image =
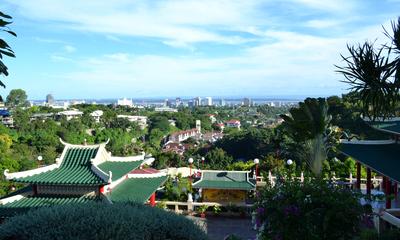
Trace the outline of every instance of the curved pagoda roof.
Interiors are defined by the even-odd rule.
[[[17,182],[44,185],[83,185],[88,186],[105,185],[115,180],[119,179],[133,170],[139,167],[144,162],[144,152],[142,155],[130,157],[113,157],[106,151],[105,146],[108,142],[96,145],[73,145],[64,142],[60,139],[61,143],[65,145],[61,158],[54,164],[44,167],[23,172],[13,173],[8,173],[8,169],[4,172],[7,179]]]
[[[216,189],[239,190],[255,190],[255,184],[249,179],[248,174],[250,172],[244,171],[225,171],[203,170],[201,173],[201,179],[193,184],[193,188]]]
[[[364,118],[364,121],[372,127],[380,131],[381,131],[397,135],[400,135],[400,118],[396,117],[397,118],[391,118],[383,120],[384,119],[379,118],[374,121],[370,120],[371,119]]]
[[[98,147],[94,148],[84,148],[80,147],[76,148],[72,147],[66,150],[66,153],[60,167],[53,170],[38,174],[30,176],[19,178],[14,179],[15,182],[27,183],[40,184],[47,184],[84,185],[101,185],[107,183],[104,179],[101,178],[97,175],[91,170],[91,161],[96,155],[99,149]]]
[[[386,176],[397,182],[400,182],[400,145],[396,141],[390,140],[384,140],[370,141],[366,140],[362,141],[352,141],[342,140],[340,145],[340,149],[342,153],[353,158],[382,175]]]

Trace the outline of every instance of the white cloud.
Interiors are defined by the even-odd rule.
[[[160,38],[168,42],[186,43],[205,42],[217,42],[229,44],[236,44],[245,41],[238,36],[227,37],[219,33],[220,30],[228,29],[252,22],[254,14],[259,4],[258,0],[239,1],[219,0],[193,1],[137,1],[133,3],[125,0],[107,1],[95,1],[73,2],[66,0],[55,1],[47,0],[18,0],[9,2],[15,5],[21,14],[36,21],[41,20],[50,21],[54,24],[58,23],[62,27],[68,27],[72,29],[116,35],[140,36]]]
[[[68,53],[72,53],[76,51],[76,48],[70,45],[65,45],[64,47],[64,51]]]

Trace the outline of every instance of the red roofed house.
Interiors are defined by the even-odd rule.
[[[241,124],[239,120],[231,119],[233,120],[230,120],[225,123],[226,125],[226,127],[235,128],[241,129],[240,128]]]

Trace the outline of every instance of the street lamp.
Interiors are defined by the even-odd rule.
[[[189,177],[190,185],[190,190],[188,194],[188,202],[193,202],[193,199],[191,191],[192,187],[192,181],[191,176],[192,178],[192,173],[191,173],[193,161],[194,161],[193,158],[189,158],[188,160],[190,168],[190,173]]]
[[[37,158],[38,161],[42,161],[43,159],[43,157],[39,155]]]
[[[287,162],[286,162],[289,168],[289,180],[291,177],[291,165],[293,164],[293,160],[292,159],[288,159]]]
[[[256,166],[255,173],[255,177],[257,183],[258,169],[259,160],[260,159],[256,158],[254,160],[255,168]]]
[[[194,160],[192,159],[194,158],[190,158],[188,159],[190,170],[190,176],[189,174],[190,183],[192,180],[191,181],[192,174],[192,165]]]
[[[202,167],[204,170],[204,166],[205,158],[204,157],[201,158],[202,162]]]

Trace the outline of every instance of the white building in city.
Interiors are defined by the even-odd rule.
[[[117,115],[117,118],[124,118],[128,119],[128,121],[132,122],[136,122],[142,130],[143,129],[147,127],[148,116],[139,116],[123,115]]]
[[[213,104],[212,97],[206,97],[205,100],[205,105],[208,106],[212,106]]]
[[[117,104],[119,106],[124,106],[133,107],[133,103],[132,99],[122,98],[124,99],[118,99]]]
[[[99,123],[101,118],[103,114],[103,111],[101,110],[97,110],[95,111],[91,113],[90,112],[90,116],[94,119],[96,123]]]
[[[167,107],[156,107],[155,110],[157,112],[178,112],[178,110],[173,108]]]
[[[83,112],[76,110],[67,110],[65,111],[59,112],[58,115],[61,116],[65,116],[68,121],[72,119],[81,117],[83,114]]]

